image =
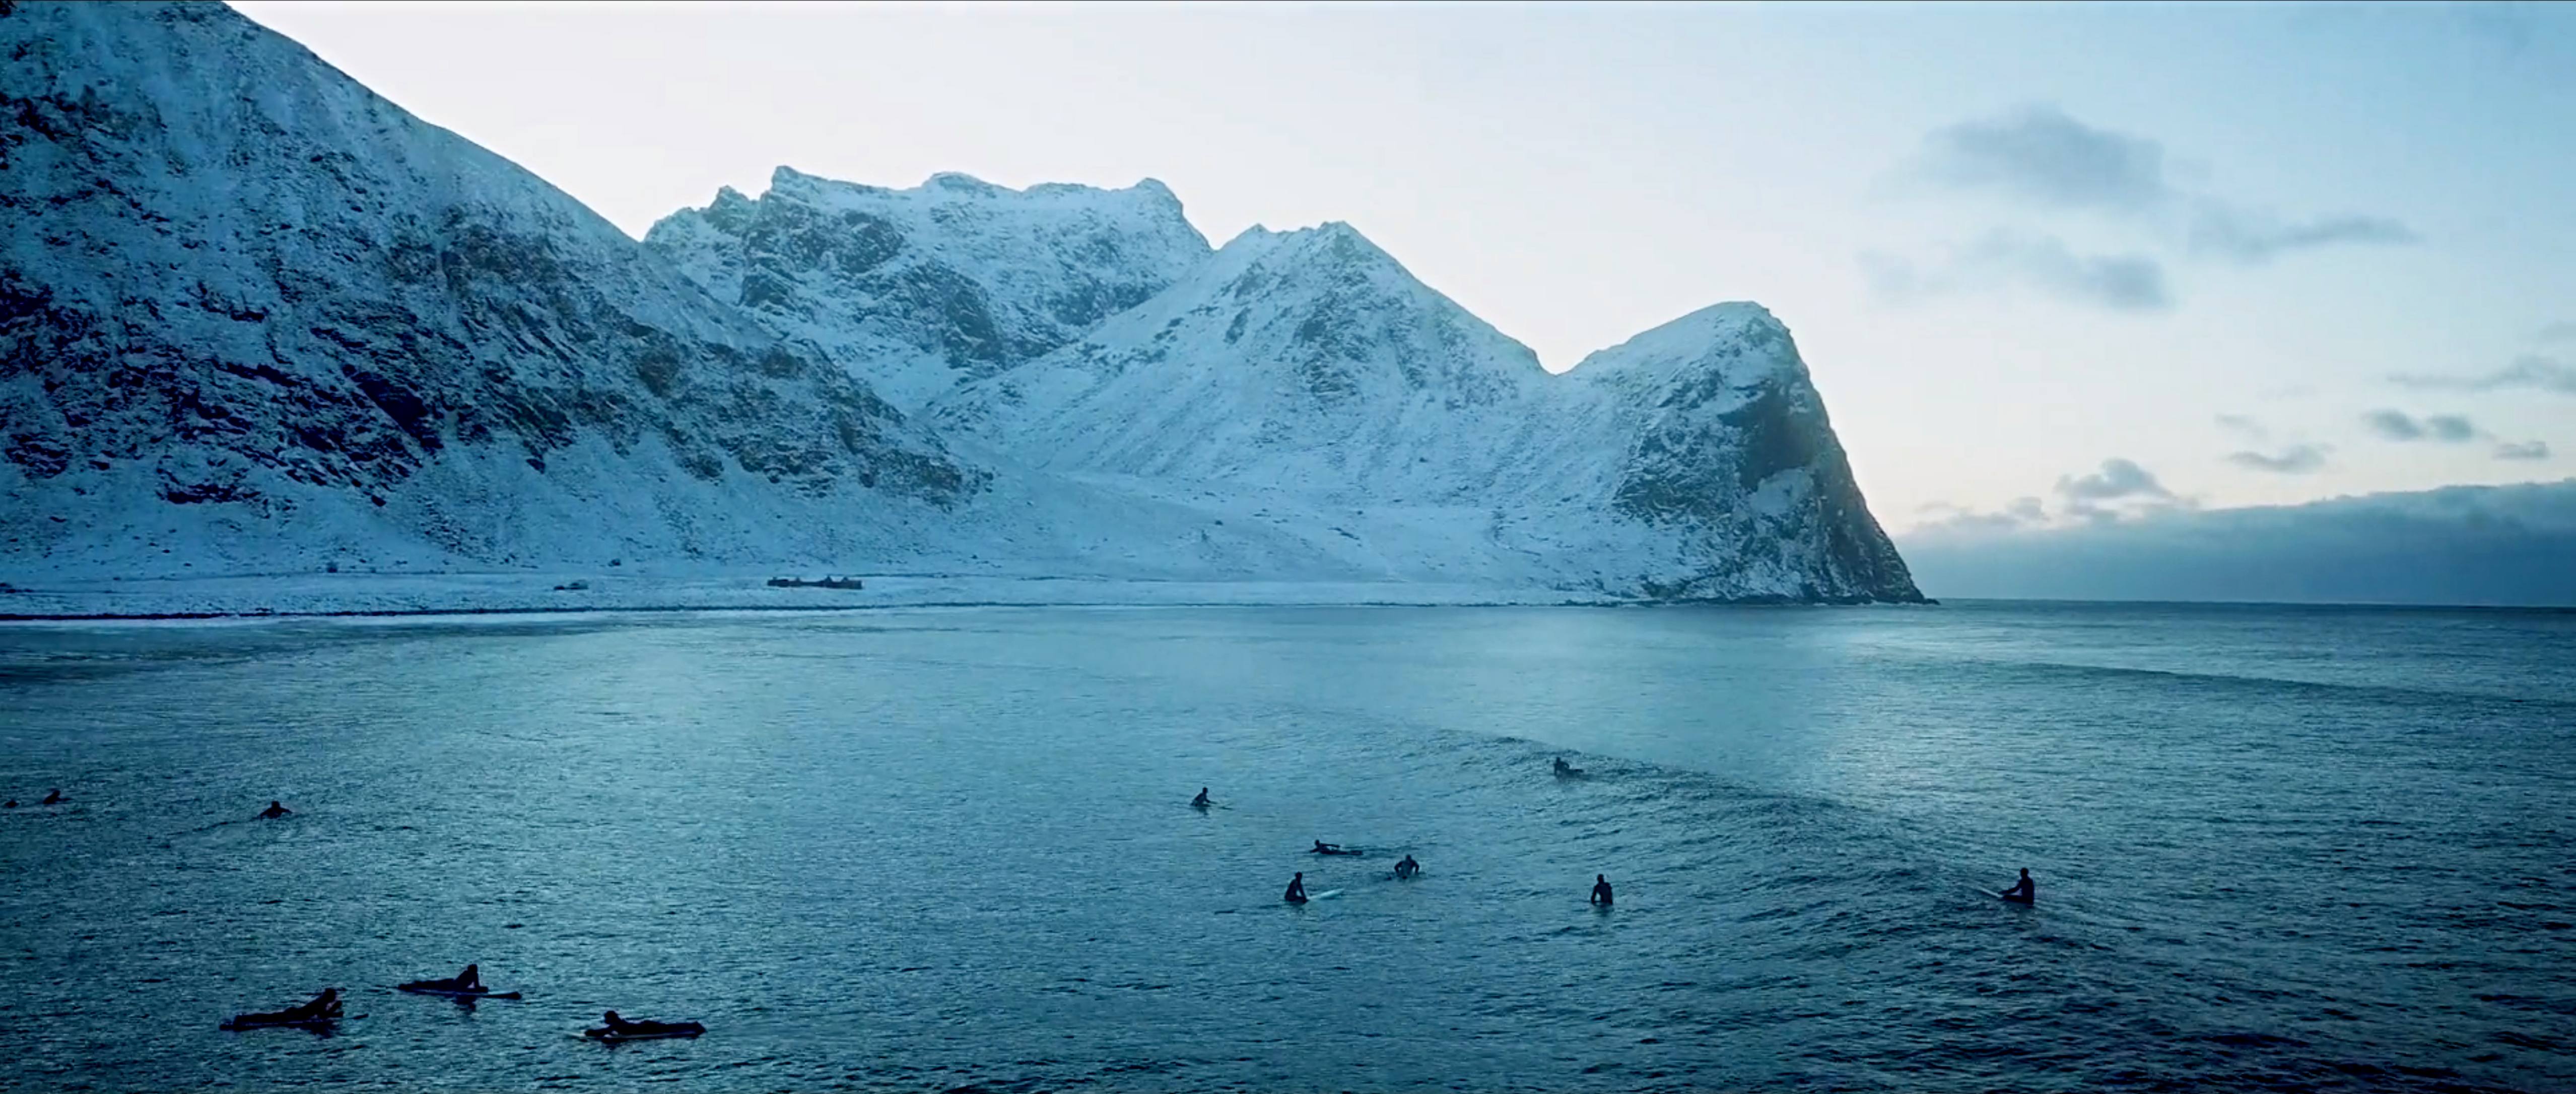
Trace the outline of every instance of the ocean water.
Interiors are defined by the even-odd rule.
[[[144,1088],[1150,1090],[2103,1090],[2576,1090],[2576,613],[1972,604],[1920,609],[1069,609],[6,627],[1,637],[0,837],[0,1089]],[[227,1014],[286,1006],[329,984],[351,995],[336,1033],[217,1031]],[[576,1036],[601,1011],[707,1023],[703,1039],[604,1047]],[[463,1006],[387,989],[472,962],[526,1000]],[[2030,909],[1988,896],[2027,865],[2040,886]],[[1296,870],[1332,898],[1293,908],[1278,897]],[[1367,848],[1361,859],[1302,854],[1316,838]],[[1618,886],[1612,911],[1585,903],[1595,873]],[[1426,868],[1408,883],[1387,872],[1407,852]],[[1553,778],[1561,754],[1592,777]],[[294,816],[251,820],[274,797]]]

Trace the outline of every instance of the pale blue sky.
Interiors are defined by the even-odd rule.
[[[956,169],[999,183],[1166,181],[1208,237],[1344,219],[1559,370],[1593,350],[1717,300],[1759,300],[1795,331],[1875,509],[1893,530],[1942,517],[1941,503],[1992,514],[2030,496],[2050,518],[2160,504],[2241,505],[2453,484],[2565,479],[2576,466],[2576,12],[2564,7],[1199,6],[415,5],[248,2],[237,5],[413,111],[521,162],[632,232],[726,184],[757,194],[774,166],[889,186]]]

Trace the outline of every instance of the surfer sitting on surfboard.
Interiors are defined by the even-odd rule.
[[[1297,872],[1287,887],[1284,898],[1288,903],[1305,903],[1308,899],[1302,883],[1302,872]]]
[[[1208,787],[1203,787],[1190,803],[1192,807],[1205,808],[1211,805]]]
[[[2035,904],[2035,884],[2027,868],[2021,868],[2019,875],[2019,879],[2015,886],[1999,894],[2000,898],[2004,900],[2028,904]]]

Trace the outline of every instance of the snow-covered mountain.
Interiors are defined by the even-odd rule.
[[[1203,262],[1210,250],[1167,187],[1151,179],[1117,192],[1059,183],[1015,191],[959,174],[939,174],[915,189],[897,190],[822,179],[780,166],[758,200],[724,188],[707,208],[682,210],[653,225],[645,242],[717,297],[754,313],[767,328],[846,363],[891,400],[910,411],[962,383],[998,372],[1064,345],[1109,316],[1140,303]]]
[[[1868,512],[1787,329],[1757,305],[1712,306],[1592,356],[1563,377],[1546,374],[1532,353],[1428,287],[1346,224],[1293,232],[1247,231],[1189,277],[1054,354],[963,388],[936,403],[935,424],[1036,469],[1140,489],[1188,481],[1210,495],[1261,499],[1254,518],[1325,529],[1392,574],[1533,582],[1609,595],[1725,599],[1913,599],[1902,561]]]
[[[802,557],[918,542],[987,483],[843,369],[748,322],[576,201],[498,156],[399,110],[295,44],[220,6],[20,3],[0,20],[0,279],[1,546],[11,555],[90,559],[102,565],[296,565],[377,555],[497,561],[648,554],[726,558]]]
[[[1787,330],[1758,306],[1721,304],[1655,329],[1557,376],[1347,226],[1247,233],[1212,253],[1164,186],[1004,188],[949,174],[907,191],[858,186],[780,170],[758,199],[728,191],[633,240],[533,174],[389,104],[293,43],[216,4],[0,4],[0,379],[0,574],[308,573],[330,562],[429,569],[598,567],[611,558],[700,568],[824,565],[951,575],[1350,587],[1399,581],[1500,598],[1918,600],[1912,580],[1866,508]]]

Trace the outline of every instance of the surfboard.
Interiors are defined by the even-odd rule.
[[[1339,895],[1344,891],[1340,889],[1334,889],[1310,895],[1309,900],[1319,900],[1331,898]]]
[[[519,1000],[523,997],[520,992],[472,992],[444,989],[401,986],[397,990],[409,993],[435,996],[465,1000]]]
[[[692,1023],[691,1027],[664,1031],[637,1033],[618,1033],[602,1028],[585,1030],[582,1035],[585,1039],[607,1043],[647,1040],[696,1038],[705,1032],[703,1027]]]

